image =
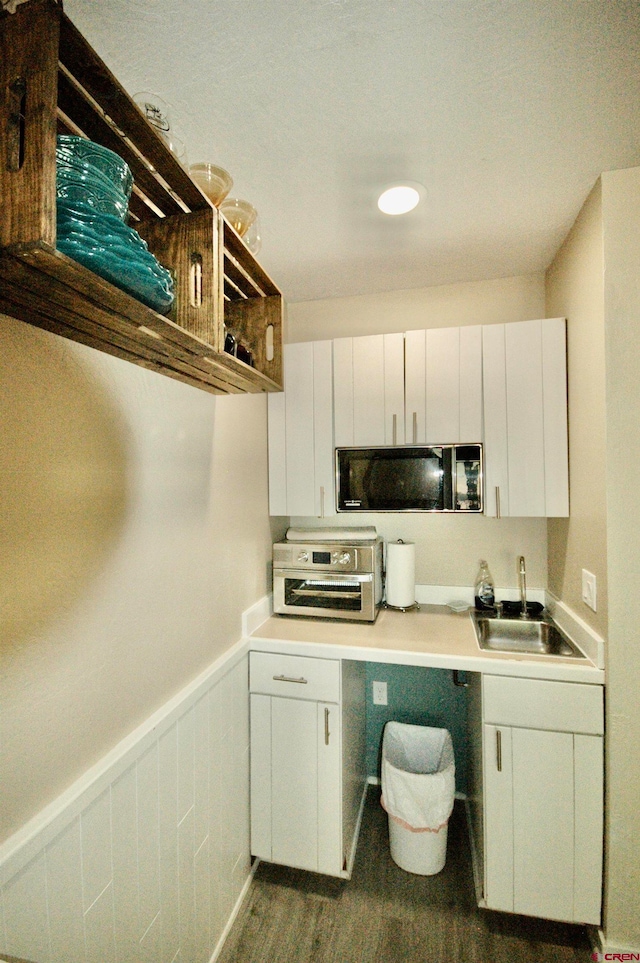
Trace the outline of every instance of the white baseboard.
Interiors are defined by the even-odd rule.
[[[478,853],[478,849],[473,829],[469,799],[465,795],[465,809],[467,824],[467,828],[470,845],[475,894],[476,894],[476,901],[479,906],[484,905],[484,886],[480,871],[481,863]]]
[[[619,944],[608,943],[601,930],[598,930],[598,939],[602,938],[600,944],[596,949],[598,960],[640,960],[640,946],[632,947],[628,945],[623,946]]]
[[[357,847],[367,795],[367,790],[370,780],[369,776],[365,781],[354,832],[351,848],[347,862],[347,866],[345,878],[349,879],[351,878],[355,861]]]
[[[226,925],[221,934],[214,951],[210,959],[209,963],[215,963],[223,949],[232,927],[238,916],[249,891],[252,882],[258,867],[260,863],[260,859],[255,859],[251,867],[251,871],[246,881],[230,915]]]

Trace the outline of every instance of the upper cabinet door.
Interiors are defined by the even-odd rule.
[[[476,443],[482,440],[482,326],[436,328],[423,331],[410,331],[405,333],[405,367],[406,389],[405,438],[407,443],[421,444]]]
[[[550,517],[565,517],[569,515],[568,458],[567,366],[566,323],[564,318],[547,319],[542,326],[543,395],[545,490],[546,515]]]
[[[385,444],[392,445],[400,445],[405,443],[405,366],[404,335],[400,333],[383,335],[384,351],[384,397],[385,401],[384,432]]]
[[[505,325],[497,324],[483,327],[482,337],[483,355],[484,459],[485,489],[485,514],[497,517],[509,515],[508,490],[507,418],[506,395],[505,331]]]
[[[336,447],[349,447],[354,445],[354,410],[353,377],[353,338],[341,338],[333,341],[333,362],[334,434]]]
[[[363,446],[378,446],[404,443],[404,336],[400,333],[394,334],[338,339],[333,342],[334,396],[334,426],[336,447]]]
[[[477,443],[483,439],[482,390],[482,325],[459,327],[460,344],[459,353],[459,436],[457,440],[461,443]]]
[[[354,442],[355,446],[368,446],[383,445],[385,432],[384,375],[384,335],[371,336],[353,338],[353,380]]]
[[[405,438],[406,444],[426,444],[426,331],[422,330],[406,331],[405,336]]]
[[[313,515],[315,504],[315,490],[314,463],[315,459],[313,421],[314,415],[313,391],[314,381],[313,356],[313,342],[286,344],[284,353],[285,375],[285,416],[287,495],[287,515]]]
[[[568,516],[567,400],[566,395],[566,336],[564,318],[483,326],[483,368],[485,500],[487,514],[519,516]]]
[[[459,403],[460,383],[460,340],[459,327],[431,329],[426,330],[426,440],[427,444],[440,443],[451,443],[459,441],[460,425],[460,407]]]
[[[511,516],[545,516],[544,418],[542,362],[542,325],[538,320],[505,325],[505,341],[509,511]]]
[[[332,341],[298,343],[285,345],[283,355],[284,365],[285,393],[270,395],[268,403],[269,427],[269,497],[271,515],[326,516],[335,514],[334,477],[333,455],[334,451],[332,397]]]
[[[313,514],[318,517],[335,516],[335,491],[333,405],[332,344],[330,340],[313,342],[313,405],[314,409],[313,420],[314,448],[314,507]]]

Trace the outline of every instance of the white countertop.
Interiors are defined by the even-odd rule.
[[[606,674],[588,659],[572,659],[550,656],[490,652],[479,649],[470,613],[454,614],[444,606],[422,605],[418,611],[401,612],[382,608],[375,623],[353,622],[336,620],[273,615],[250,635],[250,648],[257,651],[282,652],[291,654],[450,669],[504,675],[598,684],[604,684]]]

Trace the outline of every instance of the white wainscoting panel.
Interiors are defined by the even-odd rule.
[[[96,768],[0,850],[0,948],[2,952],[42,963],[206,963],[216,954],[250,878],[248,664],[246,644],[241,642],[114,751]]]

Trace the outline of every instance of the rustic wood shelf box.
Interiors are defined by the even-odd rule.
[[[216,394],[282,390],[282,294],[225,219],[198,188],[125,91],[54,0],[30,0],[12,13],[0,13],[0,70],[2,81],[2,120],[0,134],[0,195],[3,201],[0,228],[0,312]],[[164,317],[56,250],[56,138],[58,133],[80,134],[118,153],[129,164],[134,177],[129,222],[147,242],[150,250],[175,276],[176,299],[169,315]],[[252,352],[253,367],[224,351],[225,323]]]

